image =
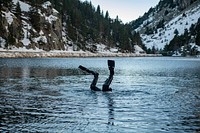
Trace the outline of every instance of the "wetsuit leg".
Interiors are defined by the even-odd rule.
[[[88,72],[88,73],[93,75],[94,77],[94,78],[90,86],[91,90],[98,91],[102,91],[97,87],[96,86],[98,79],[98,75],[100,75],[96,72],[90,70],[80,65],[79,68],[84,71]]]
[[[109,87],[113,79],[114,72],[115,62],[112,60],[108,60],[108,65],[110,73],[109,77],[107,78],[103,85],[102,90],[103,91],[112,91],[111,87],[110,89]]]
[[[98,80],[98,76],[99,74],[95,72],[93,73],[94,77],[94,78],[90,86],[91,90],[98,91],[102,91],[97,87],[96,86]]]

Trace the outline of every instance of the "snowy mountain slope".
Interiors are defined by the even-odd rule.
[[[1,40],[0,47],[3,48],[13,49],[15,48],[24,47],[27,49],[38,49],[36,48],[42,49],[47,51],[52,50],[65,50],[64,45],[61,38],[62,38],[62,23],[61,23],[59,14],[52,6],[50,2],[46,2],[42,4],[37,7],[32,6],[29,2],[18,0],[12,0],[12,2],[11,7],[3,7],[1,12],[1,16],[3,20],[1,24],[2,29],[4,29],[6,33],[2,33],[1,36]]]
[[[2,32],[0,32],[0,49],[15,49],[19,48],[24,49],[40,49],[46,51],[56,50],[67,51],[87,51],[95,53],[106,53],[111,52],[115,53],[119,52],[150,53],[158,53],[160,49],[166,48],[164,52],[179,51],[186,48],[189,54],[197,54],[196,49],[199,51],[200,41],[200,30],[200,0],[161,0],[155,8],[151,8],[144,16],[129,24],[123,24],[119,18],[114,19],[110,19],[107,11],[105,15],[101,12],[100,7],[96,9],[88,2],[81,3],[79,0],[68,0],[61,2],[54,0],[49,1],[47,0],[38,1],[38,3],[34,3],[33,1],[25,0],[8,0],[11,1],[9,6],[5,1],[1,3],[0,12],[0,28]],[[184,41],[184,36],[182,36],[186,30],[190,32],[192,24],[195,32],[188,34],[190,40],[186,42],[181,42],[177,45],[177,41]]]
[[[200,4],[198,4],[198,5],[184,12],[177,16],[167,23],[165,24],[164,28],[160,28],[156,30],[158,31],[153,33],[155,34],[146,35],[148,34],[143,34],[141,35],[143,42],[147,47],[148,48],[152,48],[153,46],[159,49],[163,49],[165,45],[170,43],[170,41],[174,38],[175,34],[174,32],[177,28],[179,35],[185,34],[184,33],[185,29],[189,29],[190,28],[192,24],[196,24],[198,20],[200,17]]]
[[[104,15],[100,10],[100,8],[95,9],[90,2],[81,2],[78,0],[70,0],[60,1],[52,0],[48,1],[48,0],[37,1],[37,4],[33,1],[27,0],[10,0],[8,1],[0,1],[0,19],[2,20],[0,23],[0,30],[3,32],[0,32],[0,50],[27,49],[50,51],[54,50],[69,51],[87,51],[95,53],[99,53],[110,52],[114,53],[121,52],[133,52],[134,48],[136,53],[140,52],[145,53],[143,50],[141,51],[138,50],[142,44],[138,43],[137,50],[133,44],[135,41],[131,35],[131,29],[126,25],[120,22],[120,19],[117,18],[112,20],[109,16],[108,12]],[[140,41],[136,41],[141,42],[141,38],[140,37]]]
[[[200,54],[200,0],[161,0],[156,7],[150,8],[148,12],[147,12],[141,17],[131,22],[130,24],[132,27],[133,31],[139,32],[143,43],[146,47],[148,53],[161,53],[165,55],[171,55],[174,53],[178,53],[183,56],[192,55],[192,56]]]

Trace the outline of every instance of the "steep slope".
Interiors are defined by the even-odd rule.
[[[132,34],[131,30],[130,25],[124,25],[117,16],[116,19],[110,19],[108,11],[104,14],[101,10],[99,5],[96,10],[91,3],[87,2],[81,2],[78,0],[33,0],[8,0],[6,1],[0,1],[0,19],[2,20],[0,23],[0,30],[4,32],[0,32],[0,49],[17,49],[21,48],[26,49],[43,50],[48,51],[53,50],[76,51],[89,51],[94,53],[99,52],[135,52],[135,50],[138,46],[143,47],[139,36],[135,37],[138,34]],[[137,47],[133,46],[137,43]]]
[[[59,13],[55,10],[52,7],[50,2],[46,2],[42,4],[39,8],[36,8],[31,5],[27,2],[20,1],[16,0],[12,0],[10,7],[3,6],[3,8],[1,11],[1,17],[3,21],[1,23],[1,28],[6,32],[4,32],[0,34],[2,42],[4,42],[5,43],[1,43],[1,47],[10,49],[14,48],[25,47],[28,49],[32,48],[33,49],[42,49],[48,51],[53,49],[58,50],[63,50],[65,49],[64,45],[62,41],[62,33],[61,35],[62,28],[62,24],[59,18]],[[34,23],[33,24],[34,21],[38,21]]]
[[[163,28],[159,28],[154,31],[154,34],[149,34],[151,35],[146,34],[142,34],[143,41],[146,45],[148,48],[152,48],[154,46],[159,49],[163,49],[165,46],[165,45],[170,43],[170,42],[174,37],[176,33],[174,32],[177,30],[179,35],[185,34],[184,33],[187,28],[188,32],[192,24],[196,24],[197,23],[200,16],[200,4],[199,4],[193,7],[188,10],[185,10],[184,13],[177,16],[170,20],[169,22],[165,23]]]
[[[140,32],[142,39],[143,42],[148,49],[148,52],[153,53],[159,52],[161,50],[166,52],[170,52],[171,54],[176,53],[178,51],[183,53],[183,47],[187,47],[187,51],[191,52],[195,46],[195,50],[200,51],[199,48],[200,45],[198,41],[198,35],[200,34],[198,31],[198,21],[200,17],[200,1],[198,0],[161,0],[158,5],[154,8],[152,8],[146,13],[145,13],[143,17],[139,18],[131,23],[133,30],[136,31]],[[192,34],[191,27],[193,27],[196,32],[197,33]],[[179,38],[179,45],[178,43],[178,39],[176,38]],[[196,52],[197,55],[200,52]],[[186,38],[188,39],[184,39],[184,37]]]

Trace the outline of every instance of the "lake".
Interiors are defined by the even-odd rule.
[[[0,59],[0,132],[48,132],[55,133],[59,132],[82,133],[98,132],[121,133],[200,133],[200,59],[198,58],[146,57],[147,58],[140,57],[136,58],[59,58],[9,59]],[[93,76],[79,70],[77,66],[82,65],[99,73],[99,78],[97,86],[100,88],[109,74],[107,63],[108,59],[115,59],[115,73],[113,81],[111,85],[113,92],[95,92],[90,90],[90,86]]]

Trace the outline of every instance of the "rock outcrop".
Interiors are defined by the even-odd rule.
[[[25,47],[28,49],[35,49],[37,48],[42,49],[46,51],[55,50],[65,50],[65,48],[62,37],[62,24],[61,20],[60,15],[52,6],[50,2],[46,2],[40,6],[36,8],[29,5],[20,1],[22,5],[27,6],[28,10],[23,10],[22,8],[20,13],[20,17],[17,17],[15,13],[11,11],[8,7],[5,7],[1,8],[0,19],[1,19],[0,26],[1,31],[0,36],[4,43],[0,43],[0,47],[10,49],[12,49],[12,47]],[[16,10],[14,7],[17,5],[12,5],[13,9],[12,10]]]

